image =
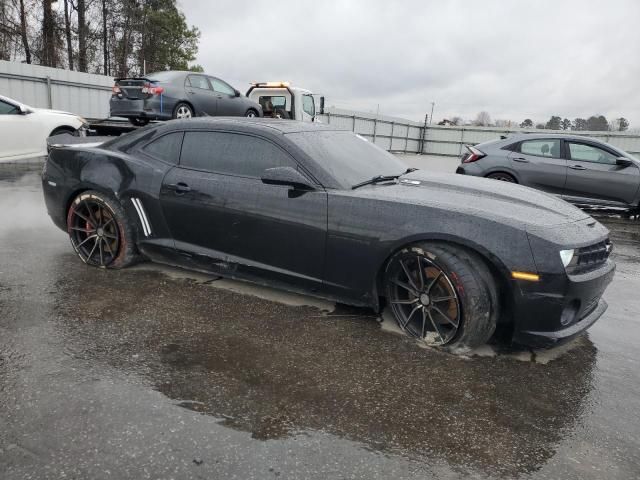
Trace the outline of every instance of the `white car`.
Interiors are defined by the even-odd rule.
[[[49,136],[79,131],[83,132],[88,127],[86,120],[79,116],[71,113],[45,109],[33,108],[11,99],[0,95],[0,162],[47,155],[47,144],[46,140]]]

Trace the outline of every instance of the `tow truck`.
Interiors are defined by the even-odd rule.
[[[317,121],[317,114],[324,114],[324,97],[313,94],[311,91],[301,88],[291,86],[289,82],[253,82],[246,93],[248,98],[262,105],[264,117],[267,117],[297,120],[307,122]]]
[[[316,115],[324,113],[324,96],[317,95],[306,89],[291,86],[289,82],[253,82],[245,95],[260,104],[263,109],[264,117],[288,119],[310,122],[319,121]],[[108,118],[108,119],[95,119],[89,120],[89,129],[85,136],[81,137],[65,134],[47,138],[48,150],[53,146],[61,146],[80,145],[89,143],[97,145],[113,137],[130,132],[138,128],[123,119]]]

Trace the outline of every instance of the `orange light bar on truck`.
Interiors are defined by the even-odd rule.
[[[252,82],[251,85],[257,87],[289,87],[291,83],[287,82]]]
[[[536,282],[540,280],[540,276],[537,274],[533,273],[516,271],[512,271],[511,274],[513,279],[531,281]]]

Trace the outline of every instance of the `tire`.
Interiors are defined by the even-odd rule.
[[[138,117],[132,117],[134,118],[129,118],[129,121],[132,125],[140,127],[145,126],[149,123],[149,119],[148,118]]]
[[[507,173],[500,172],[496,172],[496,173],[489,174],[486,178],[494,179],[495,180],[502,181],[510,183],[518,183],[515,178],[511,175]]]
[[[72,201],[67,214],[67,229],[71,243],[75,251],[86,264],[97,267],[117,269],[126,267],[137,263],[140,259],[135,242],[135,230],[119,201],[110,195],[95,191],[87,191],[80,194]]]
[[[415,337],[426,344],[455,353],[465,353],[487,342],[494,332],[499,314],[499,301],[496,283],[488,267],[479,256],[460,247],[446,243],[422,243],[404,248],[392,256],[387,265],[384,276],[384,289],[388,303],[400,328],[410,336]],[[421,269],[423,277],[418,277]]]
[[[76,133],[74,129],[70,127],[59,127],[55,129],[54,129],[49,136],[49,137],[53,136],[67,133],[71,134]]]
[[[260,117],[257,111],[253,109],[249,109],[245,114],[245,117],[250,118]]]
[[[184,102],[179,102],[175,107],[173,113],[172,118],[177,119],[182,119],[191,118],[195,116],[193,109],[190,105]]]

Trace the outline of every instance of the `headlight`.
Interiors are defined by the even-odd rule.
[[[574,254],[574,249],[571,249],[567,250],[561,250],[560,252],[560,256],[564,267],[566,268],[570,263],[573,258]]]

